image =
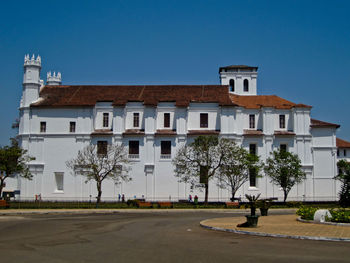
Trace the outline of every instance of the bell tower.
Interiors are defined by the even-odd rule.
[[[229,85],[229,92],[238,95],[257,95],[257,73],[258,67],[249,66],[243,65],[232,65],[230,66],[220,67],[219,71],[220,77],[221,85]]]
[[[38,55],[36,59],[33,53],[32,58],[29,57],[29,55],[25,55],[24,62],[24,67],[23,86],[23,90],[21,103],[21,107],[29,107],[32,102],[36,101],[39,97],[39,91],[40,87],[43,83],[40,79],[41,61],[41,57]]]

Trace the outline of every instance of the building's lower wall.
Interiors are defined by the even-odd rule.
[[[33,200],[39,194],[43,200],[94,200],[97,194],[95,181],[85,182],[85,178],[71,173],[66,166],[66,161],[75,157],[78,151],[91,142],[90,138],[77,138],[73,136],[63,138],[55,137],[46,137],[38,139],[23,139],[22,145],[27,148],[30,155],[36,156],[35,165],[32,169],[33,176],[32,180],[12,178],[8,179],[5,190],[20,190],[20,194],[17,198]],[[102,187],[102,200],[118,200],[118,194],[124,194],[126,199],[143,197],[149,200],[169,200],[176,201],[180,199],[188,199],[189,195],[198,195],[200,200],[204,200],[204,192],[197,189],[191,189],[190,184],[180,183],[174,174],[171,160],[160,160],[160,140],[172,140],[172,156],[174,157],[177,150],[185,141],[179,137],[160,138],[154,137],[141,137],[124,137],[120,140],[127,146],[129,140],[140,140],[140,161],[130,162],[132,182],[117,185],[111,180],[104,180]],[[332,149],[322,149],[313,149],[313,163],[304,167],[307,177],[305,181],[293,187],[288,196],[288,201],[307,201],[318,200],[323,201],[336,200],[340,189],[339,183],[334,179],[336,158],[332,154]],[[249,182],[245,183],[236,194],[236,197],[245,198],[245,194],[261,194],[261,198],[277,197],[279,201],[283,199],[283,191],[277,186],[271,184],[269,178],[265,176],[257,179],[257,187],[249,187]],[[295,144],[292,138],[283,138],[268,142],[261,138],[251,138],[242,140],[243,147],[249,147],[249,143],[256,143],[259,155],[264,162],[272,150],[278,147],[280,143],[288,143],[290,151],[295,152]],[[215,179],[210,182],[209,201],[228,201],[231,196],[230,190],[218,188]],[[64,174],[64,191],[58,192],[55,177],[56,172]],[[153,168],[150,172],[146,172],[145,165],[151,164]],[[110,143],[114,143],[120,139],[108,137]]]

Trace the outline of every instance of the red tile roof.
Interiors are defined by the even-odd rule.
[[[187,107],[190,102],[213,102],[223,106],[234,106],[228,95],[228,86],[218,85],[159,85],[137,86],[133,85],[127,86],[92,86],[88,85],[80,86],[63,86],[46,86],[41,89],[40,96],[42,99],[32,104],[33,107],[46,107],[94,106],[99,101],[112,101],[114,106],[123,106],[128,102],[142,102],[146,105],[155,106],[160,102],[175,102],[176,106],[183,107]]]
[[[340,125],[332,123],[330,123],[314,119],[311,119],[311,125],[310,125],[311,127],[322,128],[327,128],[331,127],[338,128],[340,127]]]
[[[239,106],[249,109],[259,109],[262,107],[272,107],[278,109],[290,109],[294,107],[299,107],[310,108],[312,107],[307,105],[301,104],[296,104],[275,95],[252,95],[242,96],[238,95],[230,94],[230,97],[233,103],[237,104]]]
[[[336,138],[336,144],[337,148],[350,148],[350,142],[343,140],[339,138]]]
[[[294,107],[302,107],[311,108],[311,106],[291,102],[274,95],[266,95],[244,96],[229,94],[228,90],[228,86],[222,85],[149,85],[143,86],[129,85],[109,86],[87,85],[80,85],[66,86],[61,85],[57,86],[44,86],[40,92],[40,100],[30,105],[33,107],[81,107],[86,106],[91,107],[95,106],[96,102],[105,101],[110,101],[115,106],[124,106],[128,102],[141,102],[145,105],[155,106],[160,102],[174,102],[177,107],[187,107],[192,102],[210,102],[217,103],[222,106],[239,106],[251,109],[258,109],[262,107],[273,107],[279,109],[290,109]]]

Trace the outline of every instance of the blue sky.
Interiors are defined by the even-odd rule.
[[[258,87],[259,94],[275,94],[293,102],[313,105],[312,118],[342,124],[336,135],[350,141],[349,101],[350,97],[350,21],[348,17],[350,9],[350,1],[293,1],[118,1],[52,1],[2,1],[0,12],[0,56],[2,60],[0,68],[1,112],[0,145],[8,144],[8,138],[15,134],[10,125],[18,116],[18,109],[21,92],[23,58],[26,53],[40,54],[42,58],[42,78],[46,80],[46,72],[51,70],[62,71],[63,84],[219,84],[218,68],[225,65],[240,64],[259,66]]]

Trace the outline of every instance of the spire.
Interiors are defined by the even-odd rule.
[[[30,54],[26,54],[28,55],[25,55],[24,60],[24,66],[36,66],[41,67],[41,58],[39,54],[35,60],[35,56],[34,53],[30,59]]]
[[[60,85],[62,81],[62,77],[60,72],[57,72],[57,75],[55,71],[54,70],[53,75],[51,71],[50,70],[47,74],[47,85]]]

